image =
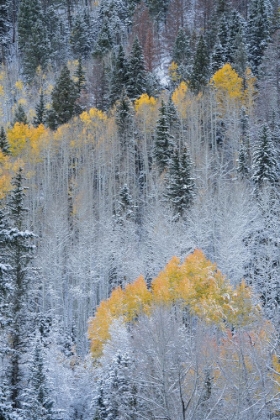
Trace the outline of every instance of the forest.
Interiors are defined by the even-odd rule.
[[[280,1],[273,0],[0,0],[0,420],[276,420],[280,417]]]

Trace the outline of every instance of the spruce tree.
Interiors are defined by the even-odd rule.
[[[76,87],[74,82],[70,76],[70,72],[67,66],[65,64],[62,69],[59,77],[54,87],[52,94],[52,108],[49,114],[48,119],[48,123],[51,129],[55,129],[60,125],[68,122],[73,116],[75,112],[75,103],[77,99],[78,95]]]
[[[14,124],[18,122],[18,123],[27,124],[28,124],[27,116],[23,107],[21,104],[19,104],[15,112],[14,120],[13,122]]]
[[[186,214],[186,212],[190,207],[193,201],[195,194],[195,186],[194,179],[191,175],[192,169],[192,163],[189,155],[185,147],[180,154],[178,147],[174,151],[169,163],[169,171],[167,179],[167,198],[169,199],[174,210],[175,219],[182,217]]]
[[[10,392],[10,400],[13,410],[18,413],[25,412],[22,395],[23,389],[23,382],[25,365],[23,361],[26,356],[33,333],[34,327],[34,318],[29,305],[31,297],[31,290],[34,289],[34,281],[35,271],[30,268],[34,247],[32,243],[35,237],[33,233],[25,229],[25,214],[27,210],[24,205],[25,193],[25,188],[23,185],[23,176],[22,169],[20,168],[12,183],[14,188],[7,200],[7,217],[6,226],[1,222],[0,238],[1,250],[1,257],[4,264],[8,269],[5,275],[8,287],[7,294],[8,292],[7,302],[9,302],[8,309],[5,315],[5,321],[7,325],[8,336],[5,366],[5,376]],[[33,282],[33,288],[30,286]]]
[[[128,78],[126,90],[129,98],[133,100],[137,99],[140,96],[147,91],[147,73],[146,73],[144,60],[143,51],[138,38],[136,37],[133,44],[131,53],[129,57],[128,64],[127,78]]]
[[[209,56],[206,44],[203,36],[201,35],[199,40],[197,46],[194,58],[194,62],[190,78],[190,88],[196,93],[202,90],[208,81],[209,75]]]
[[[36,128],[37,127],[41,124],[46,124],[47,112],[45,105],[44,94],[42,90],[40,94],[40,99],[38,104],[37,104],[35,108],[36,114],[33,120],[33,124]]]
[[[250,4],[248,23],[247,29],[248,49],[248,57],[251,68],[254,74],[258,76],[258,70],[261,63],[264,52],[267,45],[270,39],[271,19],[271,5],[269,0],[252,0]]]
[[[125,151],[128,146],[132,143],[133,133],[133,107],[131,102],[124,92],[123,92],[121,97],[116,106],[116,122],[118,129],[118,134],[120,139],[122,150]]]
[[[160,116],[157,122],[156,131],[155,141],[153,154],[160,173],[164,171],[167,167],[172,153],[173,145],[173,140],[170,134],[169,125],[166,111],[166,107],[163,101],[161,107],[159,110]]]
[[[127,65],[128,65],[124,52],[122,45],[120,45],[119,48],[117,55],[115,59],[114,66],[112,72],[111,83],[110,98],[110,102],[112,106],[120,97],[120,96],[125,88],[128,80],[127,71]]]
[[[172,61],[178,65],[177,71],[179,75],[181,80],[188,80],[190,75],[192,63],[192,55],[190,47],[190,40],[186,33],[182,27],[180,27],[174,44],[172,56]]]
[[[95,45],[93,54],[95,58],[99,58],[100,59],[107,55],[107,53],[111,50],[113,46],[113,42],[110,27],[110,25],[107,19],[105,19],[102,26],[100,31]]]
[[[20,4],[18,23],[18,38],[19,47],[22,57],[23,69],[28,81],[31,81],[35,74],[38,66],[42,66],[43,71],[46,67],[48,62],[50,50],[49,47],[49,41],[46,26],[44,20],[43,12],[40,0],[22,0]]]
[[[1,0],[0,3],[0,63],[4,63],[5,62],[8,51],[9,41],[9,31],[11,27],[10,17],[8,11],[9,0]]]
[[[80,94],[82,89],[84,89],[86,80],[85,77],[85,73],[82,65],[82,61],[81,57],[79,57],[78,62],[78,66],[76,71],[75,74],[74,74],[77,79],[76,85],[77,93]]]
[[[31,361],[31,365],[29,379],[29,384],[28,388],[25,392],[24,398],[25,400],[25,404],[28,409],[28,415],[30,420],[53,420],[59,418],[58,413],[56,413],[53,407],[54,402],[51,397],[50,387],[49,386],[45,371],[44,348],[40,340],[37,340],[34,351],[32,352],[33,360]]]
[[[237,171],[239,174],[241,179],[245,179],[248,177],[249,173],[249,166],[248,151],[245,145],[241,142],[239,149],[238,164]]]
[[[3,154],[7,155],[10,154],[10,148],[9,144],[7,140],[6,134],[3,126],[1,126],[0,133],[0,148]]]
[[[70,43],[74,57],[79,58],[81,57],[86,58],[89,56],[91,49],[91,39],[90,32],[87,21],[85,16],[79,14],[76,17],[72,29],[70,36]]]
[[[255,192],[259,192],[262,187],[266,185],[274,186],[277,181],[278,183],[277,168],[276,153],[274,145],[271,138],[271,133],[267,125],[265,123],[261,129],[260,134],[255,150],[253,154],[253,172],[252,179],[255,185]]]
[[[125,220],[128,220],[133,218],[134,214],[134,207],[133,200],[128,187],[127,184],[124,184],[120,191],[119,197],[116,208],[116,214],[118,223],[123,224]]]

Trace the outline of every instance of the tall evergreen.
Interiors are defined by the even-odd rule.
[[[247,29],[248,47],[248,57],[251,68],[254,74],[258,76],[258,70],[261,63],[264,52],[267,45],[270,39],[271,21],[271,5],[269,0],[252,0],[250,4],[248,23]]]
[[[123,92],[121,97],[116,106],[116,121],[118,129],[118,133],[121,143],[122,150],[125,151],[128,146],[132,141],[133,133],[133,107],[131,102],[124,92]]]
[[[45,370],[44,349],[42,343],[38,339],[33,351],[29,379],[29,384],[28,388],[25,392],[25,403],[28,408],[28,418],[31,420],[54,420],[59,418],[53,407],[54,402],[53,401],[50,394],[50,389],[46,375]]]
[[[6,134],[3,126],[1,126],[0,133],[0,148],[3,154],[7,155],[10,154],[10,148],[9,143],[8,143]]]
[[[209,67],[210,67],[208,50],[203,36],[201,35],[197,44],[194,60],[193,66],[190,78],[190,88],[196,93],[202,90],[207,83],[209,78]]]
[[[35,108],[36,114],[33,120],[33,124],[36,128],[37,127],[41,124],[45,124],[46,122],[47,112],[45,104],[44,94],[41,90],[39,102],[36,106]]]
[[[190,45],[190,39],[187,35],[184,29],[180,27],[174,44],[172,56],[172,61],[176,63],[178,66],[177,72],[182,80],[188,80],[190,75],[192,63],[192,55]]]
[[[19,123],[28,124],[27,116],[23,107],[21,104],[19,104],[15,112],[14,120],[13,122],[14,124],[18,122]]]
[[[76,87],[74,82],[70,76],[70,72],[67,66],[65,64],[62,69],[59,77],[54,87],[52,94],[52,108],[49,114],[48,119],[48,123],[51,129],[55,129],[60,125],[68,122],[73,116],[75,112],[75,103],[77,99],[78,95]]]
[[[78,58],[80,57],[87,58],[91,50],[91,38],[90,31],[86,17],[83,15],[78,14],[75,19],[70,36],[70,43],[74,57]]]
[[[33,233],[25,229],[25,225],[24,221],[27,210],[24,205],[25,195],[25,187],[22,185],[24,180],[22,170],[20,168],[12,183],[14,188],[7,200],[7,217],[5,223],[1,222],[0,238],[1,252],[1,261],[7,268],[5,275],[5,280],[8,287],[6,293],[6,297],[8,304],[7,310],[4,316],[4,322],[6,322],[7,334],[5,361],[4,366],[5,372],[5,378],[10,391],[9,398],[14,412],[24,413],[25,409],[22,395],[24,386],[23,381],[25,373],[26,356],[33,333],[34,327],[34,320],[32,312],[30,308],[31,290],[34,289],[34,281],[35,271],[30,266],[34,249],[33,241],[35,237]]]
[[[82,89],[86,88],[85,87],[86,80],[85,77],[85,72],[82,65],[82,59],[83,58],[79,57],[78,62],[78,66],[76,71],[75,74],[74,74],[77,79],[76,84],[77,93],[80,94]]]
[[[174,210],[174,214],[176,219],[185,215],[187,210],[189,209],[193,201],[195,194],[195,183],[191,173],[192,171],[192,163],[188,152],[185,147],[180,154],[178,147],[174,151],[169,163],[169,171],[167,179],[167,196]]]
[[[104,21],[99,33],[94,49],[94,57],[97,58],[103,58],[108,52],[112,50],[113,44],[112,33],[111,35],[110,25],[107,19],[107,17]]]
[[[173,147],[173,141],[172,137],[170,133],[170,127],[166,111],[166,107],[163,101],[159,110],[160,114],[159,118],[157,122],[154,149],[153,154],[154,152],[154,157],[160,173],[164,171],[167,167],[172,153]]]
[[[31,81],[35,74],[38,66],[42,66],[43,71],[46,67],[49,59],[50,48],[49,50],[49,41],[46,26],[44,20],[43,12],[40,0],[22,0],[20,4],[18,23],[18,43],[22,58],[24,73],[29,81]]]
[[[128,68],[127,75],[128,79],[127,84],[127,93],[129,98],[133,100],[137,99],[142,94],[146,92],[147,88],[147,73],[146,73],[144,60],[143,51],[138,38],[136,37],[133,44],[131,53],[130,54],[128,62]]]
[[[277,167],[276,153],[274,145],[272,141],[271,134],[270,130],[266,124],[264,124],[261,129],[260,134],[253,156],[253,172],[252,179],[255,185],[255,191],[259,192],[262,187],[267,184],[273,186],[278,182]]]
[[[125,88],[128,80],[127,71],[127,65],[128,65],[122,45],[120,45],[119,48],[117,55],[115,59],[114,66],[112,72],[111,83],[110,98],[110,102],[112,106],[120,96]]]
[[[9,0],[1,0],[0,3],[0,63],[4,63],[5,62],[8,51],[9,43],[9,31],[11,27],[10,17],[8,12]]]

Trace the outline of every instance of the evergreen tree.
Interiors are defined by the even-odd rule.
[[[182,27],[180,27],[174,44],[172,57],[172,61],[178,65],[177,71],[179,75],[182,80],[188,80],[190,75],[192,62],[192,55],[190,45],[190,40]]]
[[[194,178],[191,177],[192,163],[189,155],[185,147],[180,155],[178,147],[174,151],[169,163],[169,173],[167,179],[167,197],[170,201],[173,208],[174,208],[175,218],[184,216],[187,210],[191,205],[193,201],[195,193],[195,187]]]
[[[170,135],[171,135],[173,139],[179,138],[180,126],[180,122],[178,114],[175,106],[172,100],[172,95],[170,95],[166,106],[166,113],[167,119]]]
[[[81,57],[86,58],[88,57],[91,50],[91,36],[86,17],[79,14],[76,17],[72,29],[70,36],[70,43],[74,57],[79,58]]]
[[[255,185],[255,191],[258,192],[260,188],[267,184],[273,186],[278,181],[277,170],[276,152],[271,138],[271,134],[268,126],[265,124],[261,127],[260,136],[255,149],[253,156],[253,172],[252,179]]]
[[[112,34],[111,36],[110,26],[107,19],[105,19],[103,23],[103,25],[99,33],[94,49],[94,57],[97,58],[102,58],[112,49],[113,45]]]
[[[121,224],[126,220],[132,219],[134,215],[134,207],[133,200],[128,187],[126,183],[121,189],[119,196],[119,200],[118,200],[116,213],[118,222]]]
[[[246,147],[244,146],[243,141],[240,145],[239,151],[238,162],[237,172],[240,174],[241,179],[246,179],[248,176],[249,172],[248,155]]]
[[[1,250],[1,257],[4,264],[8,269],[5,275],[5,281],[7,282],[8,288],[6,292],[8,305],[8,309],[4,316],[4,321],[6,322],[7,334],[5,362],[5,376],[10,393],[10,400],[14,411],[24,413],[25,408],[22,399],[24,371],[24,366],[23,361],[27,353],[34,327],[33,320],[33,316],[29,306],[31,295],[31,284],[34,280],[35,271],[31,275],[30,264],[32,257],[34,247],[32,243],[35,236],[31,231],[24,230],[24,220],[27,210],[24,206],[24,193],[22,168],[20,169],[12,182],[14,188],[7,200],[7,204],[8,214],[6,223],[1,222],[0,238]]]
[[[173,147],[173,143],[172,138],[170,134],[169,125],[166,111],[166,107],[163,101],[161,107],[159,110],[160,116],[157,122],[156,131],[156,135],[154,147],[154,155],[156,163],[159,169],[160,173],[164,171],[168,165],[172,152]]]
[[[125,418],[132,420],[136,420],[140,417],[138,412],[139,404],[137,397],[138,393],[136,385],[132,382],[133,378],[133,364],[131,358],[126,352],[122,354],[118,351],[109,367],[105,371],[99,387],[99,394],[96,403],[96,415],[95,419],[102,420],[104,419],[121,420]]]
[[[0,133],[0,148],[3,154],[7,155],[10,154],[10,148],[9,144],[7,140],[6,134],[3,126],[1,126]]]
[[[128,70],[127,75],[128,79],[127,86],[127,93],[129,98],[133,100],[137,99],[142,94],[146,92],[147,88],[147,74],[145,70],[144,58],[142,48],[139,42],[138,38],[136,38],[133,44],[131,53],[130,54],[128,62]]]
[[[82,61],[81,57],[79,57],[78,62],[78,66],[76,71],[75,74],[74,74],[77,79],[76,85],[77,93],[80,94],[82,89],[84,89],[86,80],[85,77],[85,73],[82,65]]]
[[[162,21],[160,20],[165,20],[167,14],[169,2],[171,0],[147,0],[147,3],[151,16],[158,22]]]
[[[41,90],[39,103],[37,104],[35,108],[36,114],[33,121],[33,125],[36,127],[37,127],[41,124],[46,124],[47,112],[45,105],[44,95],[42,90]]]
[[[267,45],[270,39],[271,17],[271,5],[269,0],[252,0],[250,4],[247,32],[248,44],[248,57],[251,68],[254,74],[258,76],[258,68],[261,63],[264,52]]]
[[[52,94],[52,109],[48,116],[48,123],[51,129],[55,129],[59,125],[66,123],[72,118],[75,112],[75,103],[78,96],[76,87],[74,82],[70,76],[70,72],[67,66],[65,64],[62,69],[59,77],[54,87]]]
[[[20,104],[19,104],[15,112],[14,120],[13,122],[14,124],[18,122],[18,123],[27,124],[28,124],[27,116],[22,105]]]
[[[9,43],[9,31],[11,27],[10,17],[9,16],[8,9],[9,1],[7,0],[1,0],[0,3],[0,40],[1,45],[0,56],[0,62],[4,64],[7,55]]]
[[[205,85],[207,84],[209,76],[209,56],[206,44],[203,36],[201,35],[199,40],[197,46],[194,58],[194,62],[190,79],[190,88],[196,93],[202,90]]]
[[[49,47],[49,41],[46,27],[44,21],[43,11],[39,0],[22,0],[20,4],[18,23],[18,38],[19,48],[21,52],[24,72],[28,80],[32,80],[36,72],[37,67],[40,66],[45,70],[49,57],[50,50]]]
[[[119,48],[117,56],[115,60],[114,66],[112,72],[111,85],[110,98],[110,102],[112,106],[120,97],[120,96],[125,88],[128,81],[127,72],[127,62],[122,45],[120,45]]]
[[[121,98],[117,103],[116,110],[116,121],[118,128],[118,133],[123,151],[127,148],[132,141],[133,133],[133,107],[131,102],[123,91]]]
[[[50,395],[50,391],[47,380],[45,372],[45,364],[43,356],[43,347],[39,340],[35,347],[30,372],[29,382],[29,386],[24,395],[25,403],[28,408],[28,415],[30,420],[54,420],[54,418],[58,419],[58,416],[53,407],[53,402]]]
[[[211,69],[213,74],[218,70],[222,68],[226,61],[224,52],[224,48],[222,46],[218,37],[214,47],[214,49],[211,56]]]

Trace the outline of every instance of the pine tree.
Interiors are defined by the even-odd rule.
[[[199,40],[197,46],[194,58],[194,62],[190,79],[190,88],[196,93],[202,90],[208,81],[209,75],[209,56],[206,44],[203,36],[201,35]]]
[[[41,124],[46,124],[47,112],[45,105],[44,94],[42,90],[41,90],[39,103],[37,104],[35,108],[36,114],[33,120],[33,124],[36,128],[37,127]]]
[[[132,141],[133,135],[133,107],[131,102],[124,92],[123,92],[121,97],[116,106],[116,123],[118,127],[118,133],[123,151],[127,150],[126,149]]]
[[[15,124],[16,123],[28,124],[27,116],[23,107],[21,104],[19,104],[15,112],[14,121],[13,123]]]
[[[22,389],[23,372],[24,366],[22,362],[28,348],[34,327],[33,322],[33,315],[29,308],[29,304],[31,291],[31,282],[34,281],[35,272],[31,275],[30,264],[34,248],[32,242],[36,236],[31,232],[24,229],[24,221],[27,210],[24,206],[24,193],[22,168],[18,172],[13,180],[12,184],[14,188],[7,200],[7,205],[8,215],[6,225],[1,222],[0,239],[1,249],[2,253],[1,257],[4,264],[8,269],[5,280],[8,285],[9,304],[8,309],[5,315],[5,321],[7,325],[8,338],[6,342],[7,349],[6,352],[7,357],[5,367],[5,376],[10,392],[10,399],[14,412],[24,412],[24,406],[22,403]]]
[[[42,70],[46,68],[48,61],[50,52],[48,35],[44,21],[43,11],[39,0],[22,0],[20,4],[18,23],[19,48],[21,52],[24,72],[28,80],[31,81],[35,74],[38,66],[41,66]]]
[[[24,398],[26,407],[28,407],[28,415],[30,420],[54,420],[54,418],[58,419],[58,415],[55,411],[53,407],[54,403],[50,395],[50,390],[46,376],[45,371],[45,364],[43,356],[43,348],[42,344],[39,340],[36,344],[31,365],[28,389],[25,392]]]
[[[180,27],[174,44],[172,57],[172,61],[178,65],[177,71],[179,75],[181,80],[188,80],[190,75],[192,63],[192,55],[190,45],[190,40],[182,27]]]
[[[240,145],[239,151],[238,162],[237,172],[240,174],[241,179],[246,179],[248,176],[249,172],[249,168],[247,148],[244,146],[243,141]]]
[[[70,36],[70,43],[74,57],[79,58],[81,57],[86,58],[88,57],[91,50],[91,39],[90,32],[86,18],[86,17],[79,14],[76,17],[72,29]]]
[[[112,72],[111,82],[110,101],[111,105],[113,105],[120,97],[120,96],[125,88],[128,81],[127,72],[127,65],[128,65],[124,52],[122,45],[120,45],[119,48],[117,56],[115,60],[114,66]]]
[[[142,48],[139,42],[138,38],[135,38],[129,58],[128,63],[128,67],[127,76],[128,78],[126,90],[129,98],[133,100],[137,99],[137,98],[147,91],[147,75],[145,70],[145,66],[143,53]]]
[[[213,74],[217,71],[222,68],[226,61],[224,52],[224,48],[222,46],[218,37],[214,47],[214,49],[211,56],[211,69]]]
[[[128,220],[133,218],[134,214],[134,207],[133,200],[128,187],[125,183],[121,190],[119,195],[119,199],[117,205],[116,213],[117,219],[120,224],[123,224],[125,220]]]
[[[195,194],[195,186],[194,179],[191,175],[192,167],[192,163],[189,155],[186,148],[180,153],[178,148],[174,150],[174,151],[169,164],[169,171],[167,179],[167,198],[169,199],[174,210],[175,218],[183,217],[192,204]]]
[[[104,57],[111,50],[113,46],[113,42],[111,33],[110,29],[110,25],[107,19],[104,20],[104,21],[94,48],[94,52],[93,54],[95,58],[99,58],[100,59]]]
[[[268,127],[265,123],[261,129],[259,139],[256,146],[253,156],[253,172],[252,179],[255,185],[255,191],[258,192],[260,188],[267,184],[273,186],[278,181],[277,170],[276,152],[271,138],[271,134]]]
[[[152,17],[158,22],[165,20],[167,14],[168,8],[169,0],[147,0],[147,4],[149,9],[149,11]]]
[[[0,148],[3,154],[7,155],[10,154],[10,148],[9,144],[7,140],[6,134],[3,126],[1,126],[0,133]]]
[[[77,78],[76,87],[78,94],[80,94],[82,89],[84,89],[86,80],[85,77],[85,73],[82,65],[82,61],[81,57],[79,57],[78,62],[78,66],[76,71],[74,75]]]
[[[96,400],[96,415],[95,419],[102,420],[104,419],[121,420],[125,418],[132,420],[137,420],[139,417],[138,409],[139,403],[137,398],[138,394],[137,388],[133,381],[133,363],[126,351],[123,355],[121,352],[117,352],[116,355],[110,365],[105,371],[99,386],[99,394]]]
[[[9,18],[8,8],[9,2],[6,0],[1,0],[0,3],[0,42],[1,46],[0,55],[0,62],[3,63],[5,62],[8,50],[9,42],[9,31],[11,27],[10,16]]]
[[[168,119],[165,105],[163,101],[161,107],[159,110],[160,116],[157,122],[156,131],[156,135],[154,147],[154,151],[153,151],[156,163],[159,169],[160,173],[164,171],[167,167],[172,153],[173,145],[173,140],[170,133]]]
[[[48,117],[48,123],[51,129],[55,129],[59,125],[66,123],[72,118],[75,112],[75,103],[78,96],[76,87],[74,82],[70,76],[70,72],[67,66],[65,64],[62,69],[59,77],[56,83],[52,93],[52,109]]]
[[[271,17],[271,5],[269,0],[252,0],[250,6],[249,14],[247,31],[248,45],[248,57],[251,68],[254,74],[258,76],[258,68],[261,63],[264,52],[267,45],[270,39]]]

